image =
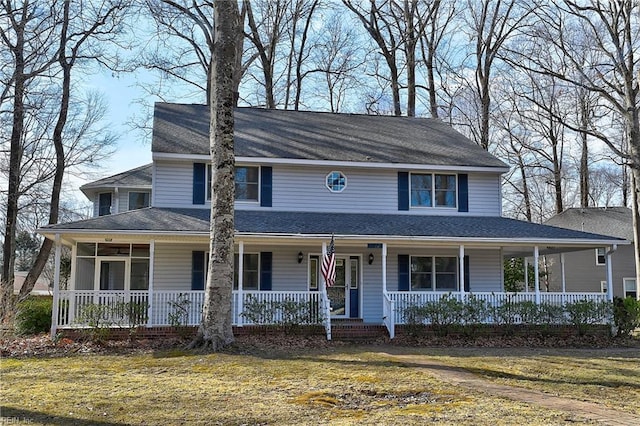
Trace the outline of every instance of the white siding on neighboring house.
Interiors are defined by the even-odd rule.
[[[156,165],[153,186],[154,207],[161,207],[182,208],[201,207],[206,207],[201,205],[197,206],[193,206],[193,164],[189,162],[180,162],[160,161],[156,160]]]

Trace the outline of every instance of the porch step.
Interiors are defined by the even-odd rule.
[[[384,325],[372,324],[366,324],[361,321],[339,322],[332,320],[332,339],[337,340],[353,340],[357,341],[374,339],[388,337],[388,331]]]

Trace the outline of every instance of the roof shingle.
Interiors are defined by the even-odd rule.
[[[236,157],[292,159],[431,165],[506,168],[504,163],[440,120],[426,118],[366,115],[251,108],[235,108],[235,136],[234,141]],[[209,155],[209,111],[206,105],[155,103],[152,143],[152,152],[159,153],[190,154]]]

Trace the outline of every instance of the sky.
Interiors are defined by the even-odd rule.
[[[118,140],[115,153],[104,164],[102,169],[97,171],[98,177],[90,176],[84,183],[125,171],[151,162],[151,142],[147,137],[143,138],[141,132],[133,131],[127,122],[134,114],[139,114],[139,105],[134,101],[143,96],[142,92],[136,85],[138,76],[131,74],[113,75],[109,72],[102,72],[84,81],[87,88],[96,89],[103,93],[108,103],[108,110],[105,119],[110,129],[118,135]],[[153,103],[152,98],[148,102]]]

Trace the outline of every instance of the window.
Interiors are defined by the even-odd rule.
[[[442,257],[430,256],[424,257],[412,256],[410,269],[411,275],[411,291],[456,291],[458,287],[458,262],[456,257]]]
[[[606,261],[605,248],[598,248],[595,250],[596,254],[596,265],[605,265]]]
[[[148,244],[112,243],[82,243],[78,242],[76,248],[77,259],[76,263],[75,290],[99,290],[108,291],[149,290],[150,249]],[[97,275],[97,283],[95,279]]]
[[[325,183],[327,188],[332,192],[342,192],[346,188],[347,180],[345,175],[338,171],[332,171],[326,176]]]
[[[627,297],[637,298],[637,294],[636,281],[634,278],[625,278],[623,279],[624,291],[624,296]]]
[[[607,293],[607,281],[602,281],[600,282],[601,286],[601,293]]]
[[[259,254],[244,253],[243,258],[243,290],[259,290]],[[236,266],[234,269],[234,289],[238,289],[239,271],[238,273],[239,259],[239,255],[237,252],[234,256],[234,261]]]
[[[259,167],[255,166],[236,166],[235,171],[235,201],[259,201]],[[211,189],[212,169],[211,165],[207,165],[207,176],[206,180],[207,184],[206,191],[206,199],[211,200]]]
[[[412,173],[410,181],[411,206],[416,207],[439,207],[456,208],[456,187],[457,189],[456,175],[436,174],[426,174]]]
[[[134,210],[149,207],[150,203],[149,202],[149,192],[129,192],[129,210]]]
[[[112,195],[109,191],[108,193],[100,193],[99,196],[99,201],[98,214],[99,216],[110,215],[111,213],[112,199]]]
[[[318,286],[319,278],[318,280],[319,262],[319,256],[315,255],[311,255],[309,259],[309,290],[318,290]]]

